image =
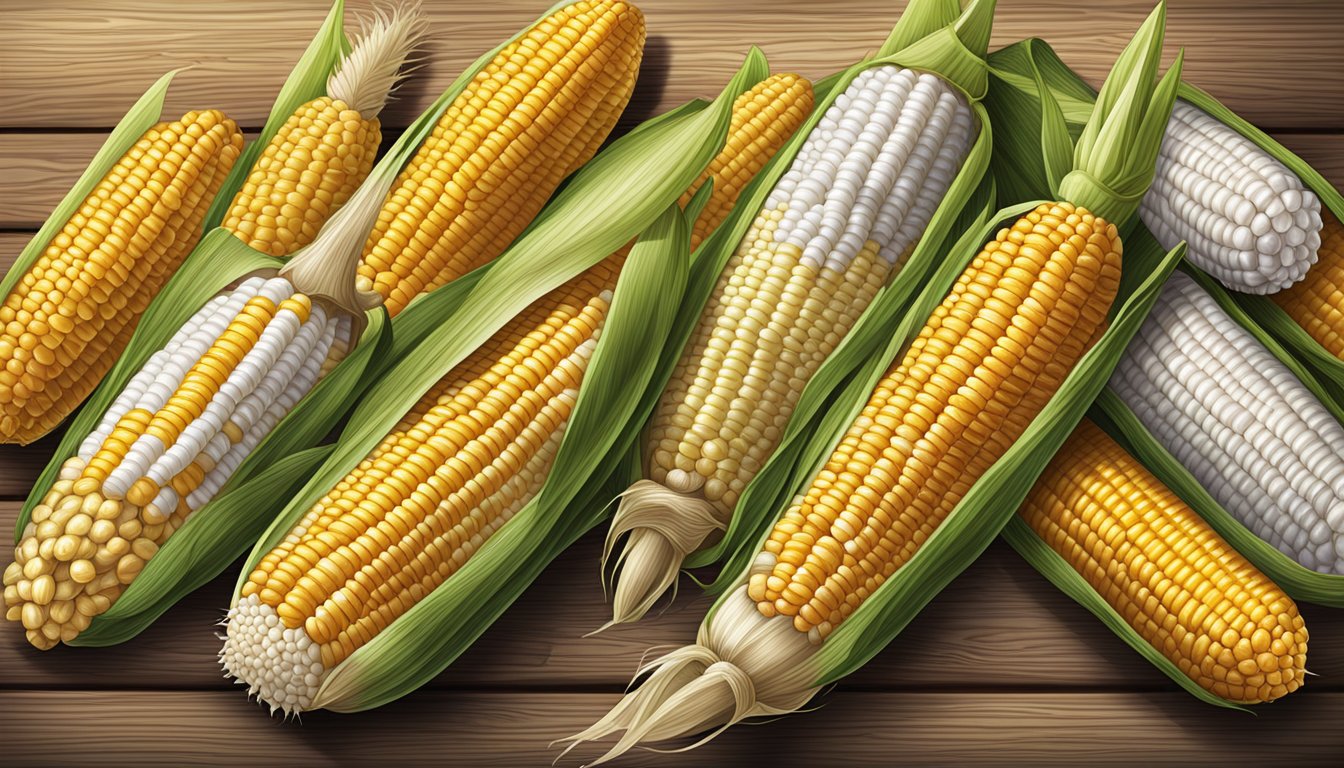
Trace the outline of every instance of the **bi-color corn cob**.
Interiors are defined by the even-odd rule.
[[[1215,500],[1250,530],[1308,569],[1337,574],[1344,573],[1344,428],[1289,369],[1232,318],[1190,277],[1178,273],[1167,283],[1155,307],[1116,368],[1109,384],[1155,438],[1183,464]]]
[[[813,129],[728,262],[653,416],[645,453],[646,477],[625,494],[608,540],[631,533],[616,576],[613,622],[638,620],[674,581],[683,558],[729,521],[739,495],[775,449],[804,386],[916,244],[965,159],[978,129],[966,98],[939,76],[886,64],[859,73]]]
[[[233,200],[221,225],[255,249],[277,257],[290,255],[313,240],[327,219],[348,200],[372,169],[381,139],[379,116],[397,82],[401,70],[426,26],[416,4],[403,4],[361,20],[361,36],[327,81],[326,95],[300,105],[268,143]]]
[[[1221,698],[1240,703],[1272,701],[1296,690],[1304,682],[1308,632],[1293,600],[1228,544],[1207,523],[1094,423],[1083,421],[1042,474],[1018,514],[1045,543],[1068,562],[1148,643],[1166,656],[1190,679]]]
[[[505,48],[477,74],[442,116],[433,132],[399,178],[365,246],[359,273],[361,289],[379,292],[389,313],[397,314],[419,293],[434,289],[490,261],[507,247],[535,216],[563,179],[592,157],[614,126],[631,94],[641,58],[645,32],[643,16],[637,7],[621,0],[580,0],[555,12]]]
[[[1321,239],[1321,205],[1317,196],[1287,167],[1246,138],[1193,105],[1178,100],[1168,124],[1154,180],[1140,207],[1141,219],[1166,249],[1183,240],[1188,244],[1187,259],[1235,291],[1260,294],[1277,292],[1301,280],[1316,261]]]
[[[179,120],[159,124],[148,130],[105,176],[0,305],[0,442],[27,444],[53,429],[89,395],[125,348],[145,308],[198,242],[206,210],[242,149],[243,135],[234,122],[216,110],[190,111]]]
[[[1318,343],[1332,354],[1344,361],[1344,225],[1327,210],[1323,212],[1324,224],[1317,262],[1302,280],[1286,290],[1270,295],[1271,299],[1277,304]]]
[[[530,306],[432,388],[358,467],[321,499],[251,573],[230,616],[221,660],[226,671],[272,707],[288,713],[312,708],[320,683],[330,671],[451,576],[542,487],[553,462],[602,327],[627,250],[623,249]],[[811,100],[811,83],[794,75],[774,75],[738,98],[727,144],[701,179],[713,181],[712,193],[699,221],[723,221],[742,186],[786,140],[801,119],[788,104]]]
[[[206,303],[135,375],[73,457],[63,465],[58,479],[34,511],[4,577],[7,619],[21,622],[32,645],[45,649],[73,639],[95,616],[107,610],[174,531],[215,495],[250,451],[315,384],[325,363],[339,359],[352,344],[353,318],[313,301],[285,279],[256,277]]]

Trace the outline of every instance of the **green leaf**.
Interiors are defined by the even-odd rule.
[[[235,195],[242,186],[264,148],[294,112],[302,105],[326,94],[327,81],[351,46],[343,31],[343,12],[344,0],[335,0],[323,23],[287,78],[276,98],[262,131],[245,149],[234,165],[208,209],[204,222],[205,232],[214,229],[223,221]]]
[[[1286,351],[1308,367],[1322,386],[1322,390],[1327,396],[1321,399],[1337,408],[1344,407],[1344,361],[1323,347],[1275,303],[1266,296],[1236,293],[1231,296],[1255,326],[1268,332],[1281,342]]]
[[[1217,706],[1249,712],[1251,710],[1212,694],[1185,674],[1168,658],[1149,643],[1108,603],[1089,584],[1068,562],[1038,537],[1034,530],[1015,514],[1003,530],[1002,535],[1017,552],[1062,592],[1092,613],[1118,637],[1189,693],[1202,701]]]
[[[1096,422],[1141,463],[1206,521],[1235,549],[1295,599],[1336,607],[1344,607],[1344,576],[1322,573],[1306,568],[1256,535],[1217,503],[1181,463],[1152,436],[1119,396],[1107,389],[1098,397]]]
[[[422,685],[451,663],[514,601],[556,555],[587,527],[573,524],[567,517],[592,518],[567,512],[594,477],[606,478],[610,472],[598,471],[605,457],[622,454],[612,450],[629,424],[657,364],[661,340],[670,330],[686,278],[690,226],[674,201],[637,241],[619,278],[610,310],[549,476],[538,494],[478,550],[456,573],[329,673],[314,701],[314,707],[346,711],[368,709],[393,700]]]
[[[22,251],[0,282],[0,298],[7,297],[24,274],[28,272],[53,238],[61,229],[108,172],[147,130],[159,122],[167,90],[177,70],[163,75],[141,95],[113,129],[87,167]]]

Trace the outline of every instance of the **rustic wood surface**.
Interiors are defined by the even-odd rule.
[[[231,571],[182,602],[142,636],[118,648],[35,652],[11,626],[0,627],[0,751],[6,765],[404,764],[547,765],[558,752],[547,743],[584,727],[611,705],[650,646],[689,642],[708,601],[688,585],[665,613],[583,640],[607,615],[596,571],[601,534],[594,532],[552,564],[533,589],[462,658],[426,689],[375,712],[350,716],[310,712],[301,724],[270,719],[218,674],[214,631],[236,573]],[[732,765],[768,759],[772,764],[1101,765],[1225,763],[1334,764],[1344,743],[1344,611],[1302,605],[1312,635],[1308,665],[1315,675],[1303,690],[1250,716],[1204,706],[1179,690],[998,542],[871,664],[820,698],[818,711],[735,731],[690,754],[628,756],[623,765]],[[326,10],[326,1],[179,3],[163,0],[53,0],[0,3],[0,272],[8,266],[132,100],[162,71],[187,65],[170,92],[167,112],[219,106],[250,130],[260,127],[275,91]],[[1344,14],[1313,1],[1179,0],[1169,8],[1168,55],[1185,46],[1188,76],[1312,162],[1337,186],[1344,180]],[[822,76],[876,47],[904,3],[891,0],[845,0],[825,6],[788,0],[700,0],[639,0],[651,29],[644,70],[626,123],[717,89],[750,42],[763,46],[775,68]],[[1034,34],[1048,39],[1067,61],[1095,83],[1150,5],[1149,0],[1000,0],[995,46]],[[435,29],[426,66],[387,113],[388,126],[400,126],[432,100],[467,62],[537,14],[541,0],[498,0],[487,6],[444,0],[423,0]],[[53,436],[25,448],[0,447],[0,531],[11,530],[22,498],[57,442]]]

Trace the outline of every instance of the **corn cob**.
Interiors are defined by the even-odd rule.
[[[1119,283],[1121,246],[1115,226],[1067,203],[1042,204],[988,245],[929,321],[900,364],[892,368],[805,495],[776,524],[754,566],[747,592],[764,618],[784,616],[816,643],[825,638],[914,553],[991,463],[1017,439],[1100,332]]]
[[[1271,299],[1324,348],[1344,361],[1344,225],[1326,210],[1323,214],[1325,221],[1317,263],[1300,282],[1285,290],[1271,295]]]
[[[613,602],[615,622],[637,620],[674,581],[683,558],[728,522],[739,495],[776,447],[801,390],[913,248],[956,175],[976,134],[975,119],[964,97],[939,76],[889,65],[871,68],[858,75],[820,120],[771,194],[725,268],[653,416],[645,458],[647,477],[626,492],[608,540],[630,531]]]
[[[1169,122],[1157,167],[1157,175],[1140,208],[1141,218],[1163,246],[1170,249],[1183,240],[1188,243],[1187,259],[1234,290],[1257,294],[1274,293],[1302,280],[1316,259],[1321,240],[1321,203],[1315,194],[1288,168],[1240,134],[1189,103],[1178,101]]]
[[[1219,536],[1201,517],[1093,423],[1082,422],[1038,481],[1018,514],[1038,536],[1074,568],[1147,642],[1167,656],[1186,676],[1221,698],[1240,703],[1272,701],[1296,690],[1304,681],[1308,633],[1294,602]]]
[[[1293,373],[1233,319],[1190,277],[1178,273],[1166,284],[1156,306],[1117,367],[1109,385],[1154,436],[1226,510],[1257,535],[1308,569],[1337,574],[1344,573],[1344,428]]]
[[[440,286],[492,260],[526,227],[564,177],[591,158],[614,126],[631,93],[639,65],[645,33],[642,12],[622,0],[582,0],[555,12],[501,51],[472,81],[451,105],[398,180],[365,246],[359,288],[378,292],[394,316],[416,295]]]
[[[230,616],[221,661],[225,669],[265,702],[288,713],[311,708],[320,683],[330,671],[454,574],[474,553],[541,489],[553,462],[606,315],[628,246],[530,306],[426,393],[364,461],[320,500],[252,571]],[[811,99],[811,83],[795,75],[774,75],[738,98],[726,146],[709,167],[713,190],[699,220],[723,220],[740,189],[783,143],[805,115],[777,103],[787,95],[794,105]],[[268,630],[277,625],[286,644],[278,649]]]
[[[0,442],[26,444],[51,431],[85,399],[121,354],[147,305],[190,252],[201,233],[201,223],[211,201],[241,151],[243,137],[235,123],[216,110],[190,111],[179,120],[154,126],[109,171],[0,306]]]
[[[232,201],[223,225],[256,250],[278,257],[290,255],[313,240],[327,219],[348,200],[372,169],[381,139],[379,115],[395,86],[400,72],[426,25],[416,5],[403,5],[361,21],[361,37],[327,80],[327,94],[300,106],[270,140]]]

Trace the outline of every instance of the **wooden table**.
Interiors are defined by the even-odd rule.
[[[614,702],[650,645],[689,642],[707,603],[690,587],[659,617],[582,640],[608,616],[596,574],[600,536],[594,532],[556,562],[528,594],[459,661],[426,688],[380,710],[356,715],[310,713],[299,723],[270,718],[219,674],[215,633],[235,574],[231,571],[184,601],[138,639],[118,648],[33,651],[14,625],[0,626],[0,761],[7,765],[378,764],[547,765],[556,753],[547,743],[584,727]],[[1306,766],[1334,761],[1344,742],[1344,612],[1302,605],[1312,636],[1308,665],[1316,675],[1303,690],[1250,716],[1203,706],[1168,681],[1000,544],[995,544],[870,665],[818,699],[819,710],[733,731],[695,752],[677,755],[632,754],[623,765],[832,764],[1160,765],[1207,762]],[[213,105],[256,131],[287,71],[327,9],[325,0],[182,3],[165,0],[50,0],[6,3],[0,13],[0,270],[5,269],[136,95],[166,69],[189,65],[172,86],[167,113]],[[1186,46],[1188,76],[1297,151],[1339,185],[1344,179],[1344,13],[1311,1],[1177,0],[1169,11],[1168,52]],[[823,76],[878,45],[903,4],[894,0],[850,0],[821,4],[782,0],[697,0],[640,0],[650,24],[644,71],[625,124],[718,89],[749,43],[761,44],[776,68]],[[994,47],[1034,34],[1044,37],[1095,83],[1149,8],[1149,0],[1000,0]],[[440,92],[469,60],[536,16],[542,0],[495,0],[487,5],[423,0],[435,27],[428,62],[389,111],[387,125],[402,126]],[[48,438],[31,447],[0,449],[0,530],[11,530],[20,500],[56,442]]]

